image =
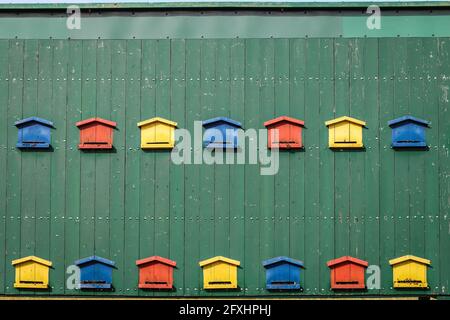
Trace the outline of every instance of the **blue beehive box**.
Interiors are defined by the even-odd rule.
[[[96,256],[92,256],[86,258],[75,261],[75,265],[77,265],[80,269],[80,289],[110,289],[112,286],[112,271],[116,263],[107,259]]]
[[[205,121],[204,120],[202,124],[205,129],[205,132],[203,136],[203,143],[204,147],[211,148],[238,148],[238,141],[237,130],[242,127],[241,123],[237,121],[224,117],[217,117]]]
[[[300,276],[301,270],[304,266],[303,262],[298,260],[283,256],[279,256],[281,257],[277,257],[263,261],[263,265],[266,269],[266,288],[269,290],[296,290],[300,289]]]
[[[19,148],[49,148],[51,139],[51,128],[53,128],[53,122],[41,118],[35,117],[31,117],[15,122],[15,124],[18,128],[18,141],[16,146]]]
[[[422,148],[427,147],[425,129],[429,126],[429,122],[421,119],[410,116],[404,116],[390,121],[389,120],[388,124],[392,129],[392,147],[397,148]]]

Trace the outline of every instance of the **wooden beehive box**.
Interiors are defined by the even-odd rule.
[[[289,117],[285,116],[282,116],[265,122],[264,125],[268,130],[268,148],[291,149],[298,149],[303,147],[302,134],[302,130],[304,125],[304,121]]]
[[[80,282],[79,289],[112,289],[112,272],[116,262],[100,257],[96,256],[91,256],[86,258],[75,261],[75,265],[77,265],[80,269]]]
[[[203,284],[204,289],[237,289],[237,268],[240,264],[240,261],[235,260],[220,256],[215,257],[202,261],[198,264],[203,268]]]
[[[421,119],[410,116],[405,116],[389,121],[388,124],[392,129],[392,148],[423,148],[427,147],[425,129],[429,126],[429,122]]]
[[[176,266],[176,262],[169,259],[158,256],[153,256],[147,258],[141,259],[136,261],[136,264],[139,268],[139,282],[138,287],[144,289],[173,289],[173,270]]]
[[[156,117],[138,123],[137,125],[141,130],[141,149],[170,149],[174,147],[175,141],[174,133],[177,123],[169,120],[158,117]]]
[[[337,259],[332,260],[327,262],[327,266],[332,270],[330,271],[331,277],[331,289],[365,289],[365,270],[368,266],[368,262],[355,258],[348,256],[344,256]]]
[[[202,124],[205,130],[203,137],[203,143],[204,147],[208,148],[223,149],[234,149],[238,148],[238,137],[237,130],[242,127],[241,123],[237,121],[224,117],[217,117],[208,120],[204,120]]]
[[[49,269],[52,265],[52,262],[35,256],[30,256],[18,259],[12,261],[12,264],[15,268],[15,279],[14,288],[19,288],[47,289],[49,285]]]
[[[296,290],[300,289],[300,278],[301,270],[304,266],[303,262],[298,260],[283,256],[280,256],[263,261],[263,265],[266,270],[266,288],[269,290]]]
[[[19,148],[49,148],[51,140],[51,128],[53,128],[53,122],[41,118],[35,117],[31,117],[15,122],[15,124],[18,128],[18,141],[16,146]]]
[[[367,124],[363,121],[352,118],[347,116],[344,116],[325,122],[325,124],[328,128],[329,132],[329,148],[363,148],[363,138],[362,129]]]
[[[390,260],[389,262],[393,267],[393,284],[394,288],[419,288],[424,289],[428,288],[427,277],[427,268],[431,265],[431,261],[427,259],[422,258],[411,255],[406,255]]]
[[[91,118],[76,123],[76,125],[80,130],[80,138],[79,149],[111,149],[113,144],[113,131],[116,126],[116,122],[111,121],[100,118]]]

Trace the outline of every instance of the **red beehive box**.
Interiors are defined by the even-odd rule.
[[[80,130],[80,140],[79,149],[111,149],[113,142],[113,130],[116,126],[116,122],[111,121],[99,118],[91,118],[76,123],[76,125]]]
[[[172,289],[173,285],[173,269],[176,265],[176,262],[169,259],[163,258],[159,256],[154,256],[135,261],[139,269],[139,288],[148,289]]]
[[[302,137],[302,129],[304,125],[304,121],[285,116],[281,116],[274,119],[265,122],[264,126],[268,128],[268,148],[293,149],[303,148]],[[276,137],[274,130],[278,129],[278,137]]]
[[[365,289],[365,270],[368,266],[368,262],[355,258],[348,256],[343,256],[343,257],[329,261],[328,260],[327,265],[331,270],[331,289]]]

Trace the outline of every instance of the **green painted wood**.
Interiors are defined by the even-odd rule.
[[[140,223],[139,218],[140,173],[139,173],[141,153],[140,146],[140,131],[136,124],[141,120],[140,115],[141,102],[140,91],[140,83],[142,55],[142,42],[138,40],[128,40],[126,44],[127,48],[126,52],[125,97],[125,162],[125,185],[124,190],[125,194],[124,239],[124,267],[123,294],[133,296],[138,294],[136,282],[137,271],[135,262],[139,258],[139,227]]]
[[[67,78],[67,91],[71,94],[67,96],[66,125],[67,148],[66,151],[66,167],[67,171],[66,180],[66,191],[65,198],[66,206],[64,224],[65,222],[65,237],[70,240],[64,241],[64,256],[66,269],[74,264],[74,262],[80,258],[80,240],[81,194],[81,154],[78,149],[79,137],[79,129],[73,124],[81,120],[82,96],[82,84],[81,80],[82,70],[82,51],[83,43],[80,41],[70,41],[68,53],[67,68],[68,73]],[[76,280],[69,281],[72,289],[65,286],[65,294],[75,294],[79,291],[73,288],[76,284]],[[73,275],[73,271],[65,275],[68,277]]]
[[[349,295],[330,291],[328,260],[348,254],[361,258],[381,267],[381,290],[368,291],[361,294],[405,295],[404,291],[392,290],[392,270],[387,260],[402,254],[415,254],[432,260],[429,276],[430,290],[407,292],[411,294],[448,294],[450,258],[448,231],[448,131],[449,38],[337,39],[268,39],[143,40],[0,40],[0,109],[6,116],[0,123],[0,170],[6,174],[0,185],[0,241],[0,294],[18,294],[23,291],[13,289],[14,275],[11,260],[31,253],[52,260],[55,267],[50,271],[52,291],[35,292],[39,294],[95,294],[68,289],[66,268],[75,260],[94,253],[116,261],[113,273],[114,292],[95,292],[99,295],[184,296],[290,295],[265,291],[265,272],[260,261],[274,256],[287,255],[305,262],[302,284],[304,291],[293,295]],[[279,173],[274,176],[260,176],[260,165],[176,165],[171,163],[169,151],[142,151],[139,146],[140,132],[136,122],[158,115],[171,119],[193,133],[194,121],[216,116],[227,116],[242,122],[245,128],[262,129],[264,121],[283,114],[305,120],[304,151],[281,152]],[[157,292],[137,290],[138,272],[134,260],[154,254],[165,256],[177,261],[174,292]],[[391,149],[391,131],[386,122],[408,112],[432,122],[427,131],[429,151],[395,151]],[[201,289],[203,277],[197,262],[216,255],[224,255],[242,262],[238,270],[239,291],[207,292]],[[97,115],[118,122],[113,152],[82,152],[77,149],[79,134],[74,122]],[[341,115],[350,115],[368,122],[364,135],[365,151],[329,150],[325,121]],[[55,121],[50,152],[19,151],[15,147],[17,132],[13,122],[32,114]]]
[[[69,42],[60,40],[54,42],[53,51],[53,72],[52,76],[53,82],[51,108],[51,118],[54,123],[58,123],[57,129],[52,133],[52,145],[54,149],[51,160],[50,175],[51,180],[50,189],[50,220],[50,259],[53,263],[53,268],[50,274],[52,278],[52,291],[56,294],[63,294],[65,290],[66,269],[64,255],[65,257],[65,241],[66,241],[64,224],[66,207],[65,197],[66,193],[66,178],[67,174],[66,165],[66,136],[67,122],[66,118],[67,106],[67,83],[68,71],[67,67],[68,59]]]
[[[169,258],[177,262],[177,266],[174,270],[174,283],[175,291],[172,292],[173,295],[185,295],[185,254],[184,247],[186,246],[185,237],[185,214],[186,208],[185,195],[186,191],[185,178],[185,166],[179,166],[171,165],[169,182],[170,190],[170,200],[171,220],[170,225]],[[172,42],[171,67],[173,83],[171,89],[171,112],[170,119],[176,120],[180,128],[186,127],[186,46],[186,40],[177,40]],[[179,184],[170,183],[170,181],[180,181]]]
[[[308,265],[308,269],[315,270],[320,270],[319,265],[326,262],[320,259],[318,247],[320,243],[320,210],[319,206],[320,196],[320,183],[319,179],[320,161],[320,157],[319,148],[320,144],[319,131],[326,129],[320,119],[320,86],[319,81],[320,69],[319,65],[320,57],[320,39],[308,39],[306,42],[306,62],[305,115],[305,119],[308,124],[308,129],[304,131],[304,138],[308,143],[305,153],[305,174],[304,179],[306,188],[305,189],[305,253],[304,260]],[[319,272],[309,272],[304,274],[305,284],[305,294],[319,294]]]
[[[200,165],[187,165],[185,168],[185,202],[186,206],[185,215],[185,242],[191,244],[185,246],[184,254],[185,260],[185,294],[189,296],[196,296],[200,294],[200,289],[202,286],[202,274],[198,262],[204,258],[200,256],[200,244],[199,240],[200,230]],[[194,121],[199,121],[201,118],[201,98],[200,87],[201,65],[201,41],[195,40],[187,40],[186,45],[186,127],[191,133],[194,132]],[[192,145],[193,155],[191,162],[196,154],[201,154],[202,150],[201,146]]]
[[[386,263],[381,263],[385,259],[391,259],[388,257],[396,257],[395,248],[395,222],[394,218],[395,208],[395,194],[394,159],[396,154],[391,148],[391,130],[387,123],[390,120],[395,119],[394,110],[394,61],[391,57],[393,56],[395,50],[394,45],[396,39],[390,39],[388,40],[379,42],[379,77],[380,85],[379,102],[380,150],[380,173],[379,177],[380,189],[380,240],[380,254],[381,282],[381,293],[388,294],[392,291],[392,267]]]
[[[230,258],[237,260],[241,262],[241,266],[238,270],[238,285],[241,290],[235,295],[241,295],[245,294],[245,289],[247,285],[247,281],[244,270],[246,262],[245,242],[243,241],[245,233],[245,195],[244,191],[245,185],[245,165],[232,165],[230,168],[230,211],[232,219],[230,222]],[[246,47],[245,39],[234,39],[231,44],[230,61],[230,117],[243,123],[245,112],[244,108],[241,107],[245,105],[245,87],[244,76],[246,71],[245,67]]]
[[[9,83],[3,80],[9,76],[9,40],[0,40],[0,77],[2,81],[0,81],[0,110],[3,115],[8,115],[9,87]],[[8,135],[8,130],[10,126],[8,124],[8,116],[4,116],[0,122],[0,169],[3,177],[7,177]],[[7,184],[3,182],[0,186],[0,243],[5,244],[6,238],[7,204]],[[6,270],[10,268],[9,262],[7,258],[5,245],[0,245],[0,293],[5,293],[5,280]]]
[[[156,170],[155,163],[155,154],[152,152],[146,152],[141,155],[140,170],[141,174],[140,181],[140,215],[139,236],[140,240],[139,245],[139,257],[143,258],[155,255],[155,174]],[[143,120],[151,118],[155,116],[156,110],[156,54],[157,50],[156,45],[156,41],[147,41],[142,43],[142,59],[141,82],[141,119]],[[153,291],[141,290],[138,294],[144,296],[153,295]]]
[[[328,131],[324,126],[324,122],[334,117],[334,105],[335,107],[334,95],[330,94],[334,89],[334,84],[332,80],[334,77],[335,64],[334,53],[334,39],[321,39],[319,48],[320,80],[319,106],[320,120],[319,125],[321,129],[319,132],[319,157],[320,161],[319,168],[319,178],[320,188],[319,199],[320,221],[319,231],[321,248],[319,259],[319,294],[330,294],[330,272],[328,267],[325,262],[335,258],[335,244],[334,239],[335,235],[334,224],[334,197],[332,195],[334,191],[335,180],[334,171],[340,168],[335,168],[334,153],[328,149]],[[310,126],[306,123],[307,128]]]
[[[127,41],[115,40],[111,44],[111,76],[112,80],[111,89],[111,119],[118,124],[117,129],[114,133],[114,144],[116,152],[111,154],[110,210],[110,255],[112,260],[115,261],[117,269],[113,271],[113,282],[116,289],[113,294],[118,295],[122,295],[126,294],[124,282],[125,272],[125,255],[124,257],[125,243],[125,192],[126,170],[125,172],[126,140],[126,129],[134,130],[136,124],[131,123],[128,127],[126,121],[126,97],[123,93],[126,89],[126,83],[125,78],[127,70]]]

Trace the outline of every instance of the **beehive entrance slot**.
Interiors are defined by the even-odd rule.
[[[399,280],[398,283],[413,283],[418,284],[423,282],[420,280],[416,280],[408,279],[406,280]]]
[[[147,144],[166,144],[170,143],[166,141],[163,141],[159,142],[147,142]]]
[[[227,284],[231,284],[231,281],[210,281],[209,284],[214,285]]]
[[[295,284],[295,282],[291,281],[272,281],[271,284],[276,285],[291,285]]]
[[[167,282],[161,281],[145,281],[145,284],[152,284],[161,285],[159,284],[167,285]]]
[[[84,144],[108,144],[108,142],[84,142]]]
[[[357,284],[360,282],[356,281],[338,281],[335,283],[340,284]]]
[[[29,284],[42,284],[45,282],[39,281],[29,281],[21,280],[20,283]]]
[[[106,282],[107,281],[97,280],[84,280],[86,281],[81,281],[82,284],[105,284]]]

